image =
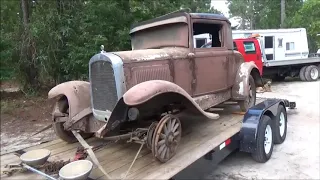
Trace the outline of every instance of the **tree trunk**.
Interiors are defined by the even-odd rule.
[[[27,28],[29,21],[29,7],[28,3],[29,4],[27,0],[21,0],[21,8],[23,15],[23,24],[25,29]]]
[[[283,28],[285,27],[284,23],[285,19],[285,0],[281,0],[281,22],[280,27]]]
[[[20,58],[22,60],[20,63],[20,69],[23,74],[25,74],[25,81],[26,79],[25,85],[31,85],[32,88],[37,88],[39,84],[38,83],[38,71],[37,69],[35,59],[36,61],[35,52],[35,43],[32,38],[30,33],[29,26],[30,15],[29,6],[29,1],[27,0],[21,0],[21,9],[22,13],[23,29],[22,42]]]
[[[246,20],[244,16],[241,16],[241,24],[240,29],[245,30],[245,24]]]

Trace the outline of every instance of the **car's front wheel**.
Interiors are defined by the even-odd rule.
[[[248,91],[249,91],[248,93],[248,97],[246,99],[239,102],[240,107],[241,111],[245,112],[251,107],[255,105],[256,101],[256,89],[255,82],[252,76],[250,74],[249,78]]]
[[[65,130],[63,124],[66,122],[55,122],[54,120],[53,124],[53,129],[57,137],[68,143],[73,143],[77,141],[77,140],[73,134],[70,130]],[[60,102],[62,105],[61,109],[60,110],[61,114],[64,114],[64,117],[69,117],[69,107],[68,103],[66,99],[63,99],[56,103],[56,104],[54,108],[57,108],[57,105],[58,107]],[[90,133],[87,133],[81,132],[81,136],[85,139],[90,137],[94,134]],[[55,115],[54,119],[55,120],[59,117],[57,117]]]

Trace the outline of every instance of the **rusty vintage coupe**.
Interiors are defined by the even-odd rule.
[[[60,84],[50,90],[48,94],[49,98],[58,98],[53,113],[53,126],[56,133],[60,138],[68,142],[73,142],[77,140],[70,130],[77,130],[85,138],[94,135],[108,140],[127,139],[131,142],[145,143],[159,161],[165,162],[174,156],[181,137],[181,124],[184,120],[179,120],[177,114],[181,112],[189,113],[215,120],[220,116],[207,110],[226,101],[236,101],[244,112],[256,102],[255,88],[263,84],[257,67],[252,62],[245,62],[241,54],[233,49],[232,34],[229,21],[223,16],[215,14],[197,13],[191,13],[187,11],[177,11],[157,18],[140,23],[132,27],[130,31],[132,46],[132,51],[112,52],[102,51],[91,58],[89,64],[89,76],[90,82],[80,81],[71,81]],[[209,33],[213,42],[211,48],[194,48],[193,35]]]

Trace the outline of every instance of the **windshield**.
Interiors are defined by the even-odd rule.
[[[170,24],[165,24],[163,25],[150,28],[135,32],[131,36],[132,49],[134,50],[143,49],[160,48],[165,47],[188,47],[188,24],[184,23],[174,23]]]

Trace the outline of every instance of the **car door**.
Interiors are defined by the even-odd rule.
[[[229,52],[228,52],[227,48],[223,47],[223,42],[222,26],[212,23],[214,22],[206,23],[200,22],[198,23],[196,22],[193,24],[194,32],[199,33],[210,33],[212,36],[212,47],[202,48],[195,48],[194,51],[195,56],[194,57],[194,64],[195,68],[194,69],[195,81],[195,85],[194,96],[197,96],[205,94],[213,93],[227,89],[228,81],[228,74],[227,76],[228,68],[228,60],[229,60],[228,56]],[[214,30],[214,34],[212,34],[214,28],[220,28],[219,30]],[[200,29],[202,30],[197,30],[197,28]]]
[[[256,65],[258,68],[260,72],[261,75],[262,73],[262,65],[263,67],[262,60],[261,51],[258,43],[256,39],[248,39],[250,40],[245,40],[243,41],[244,53],[243,55],[246,62],[248,62],[253,61]]]

